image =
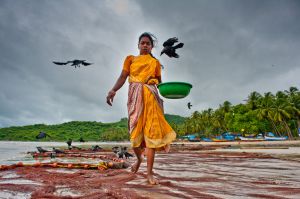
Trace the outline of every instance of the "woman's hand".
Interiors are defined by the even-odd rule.
[[[117,91],[122,87],[126,80],[129,74],[127,71],[123,70],[122,71],[122,72],[119,77],[113,88],[110,90],[106,98],[107,100],[107,105],[108,103],[111,107],[112,105],[113,99],[116,94],[116,90]]]
[[[106,98],[107,102],[106,100],[107,104],[110,104],[108,105],[112,106],[113,99],[116,94],[117,93],[113,90],[110,90]]]

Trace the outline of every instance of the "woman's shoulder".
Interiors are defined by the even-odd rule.
[[[132,59],[130,60],[134,59],[135,56],[133,55],[128,55],[128,57],[127,55],[125,59]]]

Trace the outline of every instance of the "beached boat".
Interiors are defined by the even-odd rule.
[[[288,136],[277,136],[272,132],[267,132],[264,137],[265,140],[268,141],[283,141],[288,139]]]
[[[233,141],[236,139],[237,135],[233,134],[229,132],[225,132],[223,133],[219,136],[217,136],[214,138],[212,138],[212,141],[216,142],[220,142]]]
[[[186,139],[191,142],[200,142],[201,140],[198,136],[194,135],[187,135],[179,137],[182,139]]]
[[[194,135],[190,135],[188,138],[188,141],[193,142],[200,142],[201,140],[198,136]]]
[[[212,141],[215,142],[227,142],[228,140],[216,138],[212,138]]]
[[[235,135],[227,134],[223,135],[222,134],[223,139],[224,139],[228,141],[234,141],[236,137]]]
[[[263,141],[266,140],[262,137],[247,137],[239,136],[240,140],[245,141]]]
[[[268,136],[266,136],[263,138],[267,141],[283,141],[288,139],[288,137],[287,136],[283,137]]]
[[[208,138],[201,138],[202,141],[207,142],[212,142],[212,139]]]

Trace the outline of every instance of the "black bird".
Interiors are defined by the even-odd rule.
[[[41,147],[36,147],[39,153],[44,153],[49,152],[51,151],[46,150]]]
[[[123,160],[124,154],[121,146],[119,147],[120,146],[116,146],[112,148],[113,152],[115,153],[118,158],[122,158]]]
[[[66,65],[70,63],[72,63],[71,67],[72,66],[74,66],[76,69],[76,67],[80,67],[80,65],[82,65],[87,66],[92,64],[94,63],[89,63],[85,61],[87,60],[78,60],[76,59],[72,61],[63,62],[59,62],[53,61],[54,64],[59,65]]]
[[[75,146],[71,146],[71,149],[74,149],[81,150],[82,148]]]
[[[54,153],[50,153],[50,158],[52,159],[56,157]]]
[[[127,147],[123,147],[123,152],[124,154],[126,159],[131,158],[129,157],[133,157],[133,155],[127,151]]]
[[[169,38],[168,40],[163,43],[163,48],[164,46],[163,50],[162,50],[160,55],[164,54],[164,53],[171,58],[173,57],[178,58],[179,58],[179,56],[176,52],[175,53],[176,49],[181,48],[183,47],[184,43],[180,43],[174,46],[173,46],[177,41],[178,43],[178,38],[176,37],[172,37],[174,38]]]
[[[103,148],[97,145],[93,146],[92,147],[92,151],[98,151],[103,149]]]
[[[123,154],[121,154],[121,152],[120,147],[116,146],[114,146],[113,148],[112,146],[112,151],[115,153],[118,158],[123,158]]]
[[[125,157],[126,159],[130,157],[132,157],[134,156],[127,151],[127,147],[120,147],[116,146],[112,148],[113,152],[115,153],[118,158],[122,158],[123,159],[125,155]]]
[[[47,137],[47,136],[51,138],[51,136],[50,136],[44,132],[40,132],[36,137],[36,139],[41,139]]]
[[[66,153],[64,151],[57,149],[54,147],[53,148],[53,152],[57,153],[55,154],[62,153]]]
[[[188,102],[187,107],[188,105],[188,109],[191,109],[192,105],[191,102]]]

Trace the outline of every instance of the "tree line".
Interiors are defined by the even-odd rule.
[[[291,87],[287,90],[275,92],[275,94],[268,92],[261,94],[255,91],[249,94],[245,103],[241,103],[233,106],[229,101],[226,101],[216,109],[209,108],[205,110],[193,112],[191,116],[186,119],[183,125],[172,124],[172,126],[179,135],[193,134],[197,134],[202,137],[209,137],[219,135],[224,132],[236,132],[244,134],[257,134],[263,132],[272,132],[279,136],[287,136],[291,139],[298,137],[298,133],[300,126],[300,91],[295,87]]]
[[[218,135],[224,132],[233,132],[245,134],[257,134],[263,132],[272,132],[279,136],[287,136],[291,139],[298,137],[298,130],[300,127],[300,91],[295,87],[291,87],[287,90],[279,91],[274,94],[270,92],[262,94],[255,91],[250,93],[244,103],[233,105],[228,101],[223,102],[219,107],[215,109],[209,108],[205,110],[195,111],[188,117],[184,117],[176,115],[165,114],[165,117],[177,134],[179,136],[190,134],[197,134],[201,137],[210,137]],[[128,119],[123,117],[119,122],[109,123],[105,123],[93,121],[75,121],[54,125],[38,124],[19,127],[14,127],[0,128],[0,140],[32,141],[36,141],[36,136],[41,130],[52,136],[42,140],[45,141],[65,141],[71,138],[77,142],[81,137],[87,141],[118,141],[129,140],[129,136],[127,127]]]

